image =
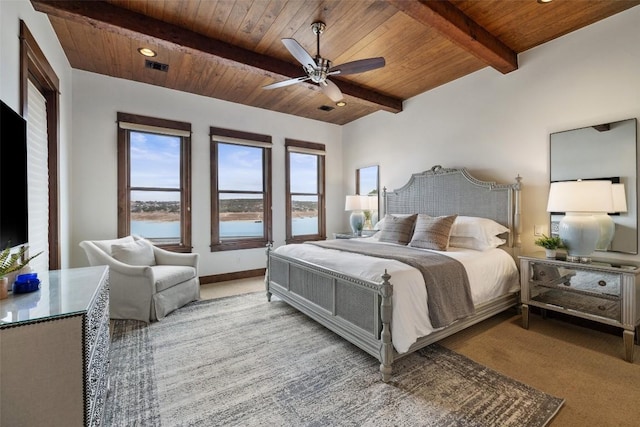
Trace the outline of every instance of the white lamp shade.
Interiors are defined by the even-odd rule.
[[[625,191],[624,184],[620,183],[618,184],[612,184],[613,204],[613,212],[627,212],[627,208],[626,197]]]
[[[369,204],[367,196],[353,195],[346,195],[345,210],[348,211],[357,211],[364,210],[368,209]]]
[[[368,206],[367,210],[378,210],[378,197],[376,196],[368,196],[367,198]]]
[[[592,180],[594,181],[576,181],[556,182],[552,183],[550,187],[547,211],[550,212],[613,212],[612,182],[608,181]]]

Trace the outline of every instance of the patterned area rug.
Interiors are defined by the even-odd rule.
[[[564,401],[501,375],[435,343],[394,363],[392,381],[384,384],[380,378],[378,361],[281,301],[267,302],[263,292],[190,304],[157,323],[149,324],[133,321],[114,321],[110,373],[110,387],[105,410],[104,426],[338,426],[545,426],[562,405]]]

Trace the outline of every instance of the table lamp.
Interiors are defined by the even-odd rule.
[[[346,195],[345,211],[351,211],[350,220],[350,224],[353,234],[360,235],[364,225],[365,216],[364,215],[363,210],[369,207],[368,203],[367,196],[353,195]]]
[[[594,215],[599,224],[601,230],[599,239],[596,245],[596,250],[601,250],[605,251],[609,249],[610,244],[612,243],[615,232],[615,224],[609,213],[599,213]],[[620,183],[612,184],[613,210],[611,213],[620,213],[627,212],[626,196],[625,193],[624,184]]]
[[[612,181],[598,180],[590,180],[586,181],[578,180],[578,181],[553,182],[550,187],[547,212],[566,212],[559,224],[559,236],[567,250],[567,260],[575,262],[591,262],[590,256],[596,248],[601,232],[600,226],[594,215],[598,213],[605,213],[613,211]]]

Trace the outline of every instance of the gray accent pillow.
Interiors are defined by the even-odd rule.
[[[409,246],[418,248],[431,249],[441,251],[446,251],[449,245],[449,241],[453,224],[456,219],[457,215],[433,217],[425,214],[420,214],[417,218],[413,234]]]
[[[111,251],[113,258],[126,264],[140,266],[149,266],[156,265],[152,244],[145,240],[137,240],[133,242],[121,244],[113,244],[111,247]]]
[[[384,222],[382,229],[379,233],[379,241],[382,242],[393,243],[405,245],[411,240],[411,238],[417,214],[415,214],[405,217],[401,217],[390,215],[385,215]]]

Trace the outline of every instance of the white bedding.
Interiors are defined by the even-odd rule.
[[[279,247],[274,251],[280,254],[305,260],[359,278],[380,283],[381,277],[385,270],[391,275],[390,281],[393,286],[393,312],[391,328],[393,344],[398,353],[405,353],[418,338],[428,335],[435,330],[429,320],[426,289],[422,275],[417,269],[397,261],[323,248],[309,244],[292,244]],[[494,298],[519,288],[519,279],[517,267],[512,257],[502,249],[493,249],[482,251],[450,247],[446,252],[432,251],[455,258],[462,263],[466,270],[469,279],[473,302],[475,306]],[[367,241],[374,241],[368,237]]]

